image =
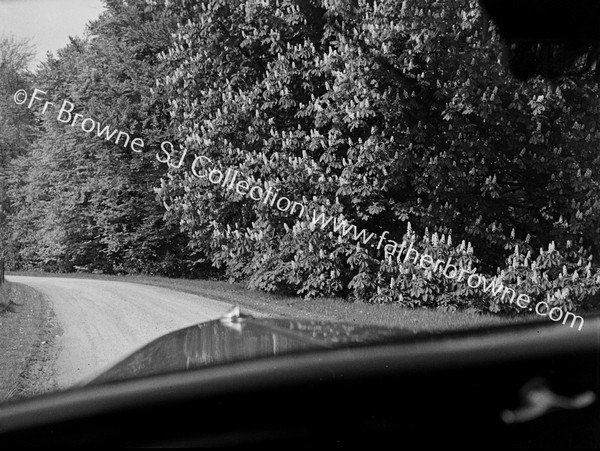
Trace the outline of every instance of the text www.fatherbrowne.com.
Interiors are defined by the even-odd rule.
[[[484,293],[488,293],[503,300],[508,296],[510,304],[514,303],[521,308],[527,308],[531,301],[529,295],[517,293],[514,289],[504,286],[498,277],[488,279],[484,276],[476,273],[476,269],[459,268],[451,263],[451,258],[447,261],[440,259],[434,260],[432,256],[426,253],[421,253],[413,248],[413,243],[404,241],[400,244],[392,240],[384,239],[390,233],[386,231],[380,236],[362,229],[359,233],[355,225],[349,224],[346,220],[326,215],[324,211],[309,211],[303,204],[280,195],[270,186],[265,190],[254,181],[238,180],[239,171],[230,168],[225,172],[215,167],[209,170],[205,168],[202,174],[198,173],[198,164],[212,163],[211,159],[205,156],[196,156],[191,167],[194,176],[201,179],[207,177],[212,184],[219,185],[228,190],[234,190],[241,195],[248,195],[255,201],[264,203],[290,214],[297,214],[300,219],[308,219],[313,227],[320,226],[322,230],[331,225],[333,231],[365,245],[374,246],[377,240],[377,250],[384,246],[384,253],[387,260],[395,257],[398,264],[405,264],[409,261],[425,270],[442,273],[449,280],[465,281],[472,288],[481,288]],[[142,153],[145,144],[141,138],[132,139],[128,133],[105,126],[94,120],[74,112],[75,105],[65,99],[60,107],[57,117],[58,121],[75,127],[77,123],[84,133],[96,133],[98,137],[130,148],[133,152]],[[578,331],[582,329],[584,322],[583,317],[564,311],[559,307],[550,308],[549,302],[537,302],[534,311],[541,316],[548,316],[552,321],[566,323],[570,319],[572,328],[579,323]],[[175,168],[180,168],[187,154],[187,148],[180,157],[177,165],[173,164],[173,145],[168,141],[161,144],[161,154],[156,154],[157,160]],[[29,99],[28,108],[32,108],[35,102],[43,102],[44,91],[36,89],[30,97],[25,90],[18,90],[14,96],[15,104],[24,105]],[[52,102],[46,101],[41,112],[45,115],[49,108],[56,109]]]

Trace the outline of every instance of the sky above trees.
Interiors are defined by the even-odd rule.
[[[91,20],[98,18],[103,9],[102,0],[0,0],[0,35],[13,35],[19,38],[31,38],[33,43],[36,47],[36,54],[33,64],[37,63],[45,59],[47,51],[55,52],[69,43],[69,36],[80,36],[84,34],[86,24]]]

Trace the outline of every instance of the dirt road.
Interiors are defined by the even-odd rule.
[[[158,287],[124,282],[46,277],[7,276],[8,280],[30,286],[45,295],[53,308],[62,332],[57,339],[57,357],[55,365],[55,375],[59,388],[66,388],[95,373],[152,340],[166,333],[201,322],[218,318],[230,309],[231,305],[206,298]]]

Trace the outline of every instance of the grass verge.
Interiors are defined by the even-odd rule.
[[[11,286],[9,283],[5,283],[0,286],[0,313],[4,313],[10,307],[11,303]]]
[[[462,312],[449,313],[431,309],[410,309],[394,304],[371,304],[359,302],[353,303],[341,298],[320,298],[308,300],[300,297],[290,297],[249,290],[240,284],[233,284],[222,281],[177,279],[149,276],[115,276],[83,273],[63,274],[28,272],[11,272],[12,275],[51,277],[64,277],[122,281],[157,286],[206,297],[238,305],[253,314],[272,316],[283,316],[317,320],[341,321],[358,324],[369,324],[393,327],[402,327],[414,330],[445,330],[476,327],[522,321],[530,319],[525,317],[510,319],[490,315]]]
[[[3,303],[9,306],[0,315],[0,403],[19,398],[26,397],[54,390],[55,386],[52,363],[54,348],[53,344],[57,331],[57,326],[48,302],[39,292],[29,287],[16,283],[7,283],[0,288]]]

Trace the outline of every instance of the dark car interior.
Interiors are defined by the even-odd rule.
[[[600,444],[600,405],[597,399],[600,389],[600,318],[590,318],[581,333],[558,324],[503,326],[467,333],[453,333],[407,343],[407,339],[389,339],[379,344],[312,352],[212,366],[204,369],[85,387],[0,408],[0,445],[66,446],[116,445],[127,446],[239,446],[251,444],[265,446],[297,445],[312,446],[392,446],[407,442],[424,446],[495,446],[555,448],[597,448]]]

